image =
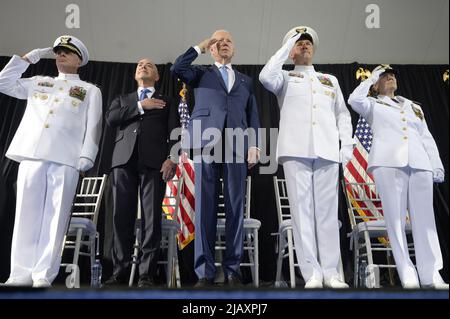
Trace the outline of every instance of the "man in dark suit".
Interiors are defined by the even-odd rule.
[[[215,245],[219,187],[218,180],[223,172],[226,222],[226,248],[223,265],[226,282],[231,285],[240,283],[239,268],[243,252],[243,216],[245,197],[245,185],[247,170],[255,165],[259,158],[259,150],[257,146],[257,131],[260,126],[255,96],[252,91],[252,82],[249,77],[233,69],[231,62],[234,52],[234,44],[230,33],[224,30],[218,30],[210,38],[189,49],[177,59],[171,69],[172,73],[195,89],[195,105],[187,131],[183,139],[183,145],[193,149],[195,154],[200,150],[205,156],[194,156],[195,168],[195,201],[196,205],[195,218],[195,270],[199,280],[196,286],[201,287],[213,285],[216,271],[214,263],[214,249]],[[211,55],[215,61],[214,65],[207,67],[190,65],[198,56],[210,50]],[[244,133],[237,138],[241,143],[229,138],[234,131]],[[225,150],[226,156],[220,155]]]
[[[175,173],[176,165],[170,157],[170,149],[178,141],[170,140],[170,132],[179,126],[179,118],[176,106],[154,88],[155,84],[160,78],[155,64],[150,59],[143,59],[138,62],[135,75],[138,86],[138,90],[127,95],[120,96],[115,99],[106,115],[108,125],[117,129],[112,161],[112,187],[114,203],[113,216],[113,275],[105,284],[124,284],[127,280],[131,259],[134,238],[133,233],[136,215],[138,188],[140,193],[142,230],[141,235],[141,251],[139,263],[139,276],[138,287],[153,286],[153,277],[156,271],[161,238],[161,232],[162,202],[165,190],[165,181],[172,179]]]

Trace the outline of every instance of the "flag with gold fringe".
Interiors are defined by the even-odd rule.
[[[178,195],[179,191],[179,209],[177,214],[177,218],[180,228],[177,235],[179,248],[182,249],[188,245],[194,238],[195,232],[194,222],[195,202],[195,179],[194,164],[192,160],[188,157],[186,153],[181,153],[180,160],[176,170],[176,174],[173,179],[167,183],[166,194]],[[178,109],[180,117],[180,122],[182,130],[186,129],[186,128],[189,123],[190,118],[186,95],[187,93],[186,85],[184,83],[180,94],[181,97]],[[164,198],[165,213],[173,216],[175,209],[175,198],[168,196]],[[178,180],[182,181],[179,186]]]

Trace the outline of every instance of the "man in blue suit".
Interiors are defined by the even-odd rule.
[[[224,30],[217,30],[213,35],[196,46],[190,48],[176,60],[171,69],[172,73],[194,89],[196,102],[186,134],[183,139],[183,147],[194,149],[195,175],[195,200],[196,204],[195,219],[195,270],[199,280],[195,287],[213,286],[216,272],[214,261],[214,249],[215,245],[219,187],[219,177],[223,173],[226,222],[226,248],[223,263],[225,282],[231,285],[237,285],[241,283],[238,272],[243,252],[243,219],[245,196],[245,185],[247,170],[253,167],[259,159],[258,138],[257,131],[260,126],[256,100],[252,90],[252,80],[247,76],[233,69],[231,62],[234,52],[234,46],[231,34]],[[214,65],[206,67],[191,64],[196,58],[208,50],[215,61]]]

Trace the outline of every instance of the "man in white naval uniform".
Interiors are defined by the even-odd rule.
[[[88,52],[82,41],[70,36],[61,36],[55,42],[53,48],[36,49],[22,57],[15,55],[0,73],[0,92],[19,99],[27,99],[27,105],[24,115],[8,150],[6,156],[15,161],[20,162],[17,181],[17,203],[11,253],[11,273],[5,285],[43,287],[48,287],[58,274],[63,240],[69,222],[71,205],[74,197],[80,172],[84,172],[93,166],[96,158],[102,126],[102,99],[101,92],[96,86],[80,80],[77,73],[79,68],[88,62]],[[20,78],[31,63],[35,63],[53,50],[56,55],[56,63],[59,73],[57,78],[41,76],[26,78]]]
[[[339,275],[340,255],[338,214],[338,188],[339,162],[345,165],[351,157],[353,148],[351,116],[345,104],[337,79],[331,75],[316,72],[312,63],[313,56],[318,44],[317,34],[312,28],[300,26],[292,29],[287,33],[283,41],[283,45],[264,67],[259,77],[263,85],[277,96],[280,109],[280,128],[277,146],[277,160],[283,167],[285,175],[293,224],[295,248],[302,275],[306,283],[305,288],[320,288],[324,286],[332,288],[349,288]],[[295,64],[294,70],[290,72],[281,69],[288,56]]]
[[[381,199],[389,238],[401,282],[404,288],[420,288],[419,279],[423,288],[448,289],[448,284],[444,283],[439,271],[443,266],[441,252],[436,229],[433,206],[433,181],[439,183],[444,181],[444,170],[435,141],[429,131],[421,107],[416,103],[403,97],[394,95],[397,89],[396,72],[386,64],[376,68],[368,79],[360,84],[350,96],[348,103],[372,126],[373,138],[368,164],[368,171],[373,172],[375,183]],[[405,228],[407,211],[408,211],[413,233],[417,268],[417,272],[409,256]],[[367,96],[372,84],[378,94],[375,98]]]

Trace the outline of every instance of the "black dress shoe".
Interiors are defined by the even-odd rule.
[[[230,275],[226,277],[225,282],[224,282],[227,286],[236,288],[237,287],[242,287],[244,286],[239,276],[237,275]]]
[[[138,281],[138,288],[147,288],[154,287],[155,285],[155,283],[151,280],[149,276],[141,276]]]
[[[198,280],[198,281],[194,286],[194,288],[209,288],[214,287],[214,280],[209,279],[205,278],[202,278]]]
[[[127,280],[118,276],[113,275],[106,281],[104,283],[105,286],[122,286],[127,284]]]

